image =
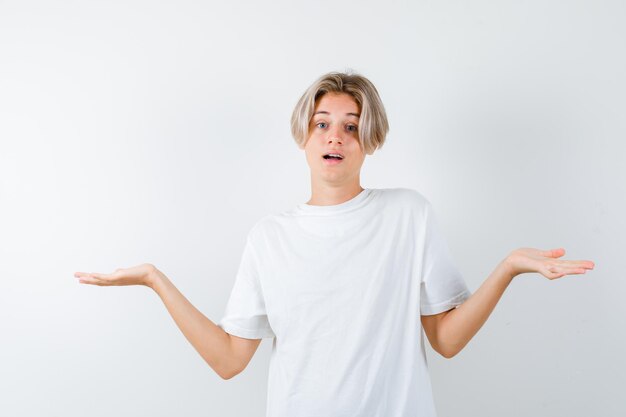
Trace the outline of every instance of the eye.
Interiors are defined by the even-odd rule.
[[[355,125],[348,125],[348,130],[354,131],[352,132],[358,131],[358,127]]]

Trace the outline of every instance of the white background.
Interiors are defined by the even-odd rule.
[[[312,81],[325,72],[353,68],[374,82],[386,107],[391,127],[385,146],[365,161],[360,182],[366,188],[407,187],[421,191],[434,205],[457,264],[473,293],[505,255],[517,247],[566,248],[565,258],[594,260],[596,270],[551,281],[536,273],[516,277],[486,323],[461,353],[448,361],[429,349],[427,354],[439,416],[623,416],[626,412],[623,316],[625,224],[626,84],[626,4],[622,1],[339,2],[83,1],[0,1],[0,414],[8,416],[264,416],[271,340],[265,339],[246,370],[228,382],[218,377],[181,334],[157,295],[146,287],[101,287],[77,284],[74,271],[105,272],[150,261],[166,274],[194,305],[215,322],[221,318],[232,286],[248,230],[262,216],[291,208],[310,199],[309,165],[289,134],[289,119],[296,101]]]

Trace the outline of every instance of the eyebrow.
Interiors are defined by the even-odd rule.
[[[358,117],[356,118],[360,117],[360,114],[356,113],[354,113],[348,112],[350,113],[346,113],[346,115],[353,116]],[[314,113],[314,115],[319,114],[330,114],[329,112],[325,111],[318,111]]]

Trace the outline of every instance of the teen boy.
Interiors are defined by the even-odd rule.
[[[339,416],[436,417],[426,359],[422,328],[434,350],[446,358],[453,358],[481,328],[515,275],[537,271],[550,280],[593,269],[593,261],[563,261],[564,249],[541,250],[524,247],[510,252],[474,294],[470,293],[452,258],[430,202],[417,191],[404,188],[373,189],[360,186],[360,171],[365,158],[383,145],[388,128],[385,111],[375,86],[362,75],[333,72],[321,76],[303,94],[292,113],[291,128],[296,144],[304,150],[311,173],[311,199],[287,211],[262,217],[248,234],[236,279],[222,320],[216,325],[197,310],[153,264],[144,264],[106,274],[76,272],[80,282],[97,285],[145,285],[155,290],[185,336],[218,375],[227,380],[243,371],[263,338],[273,338],[266,416],[271,417]]]

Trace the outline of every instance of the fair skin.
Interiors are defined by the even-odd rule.
[[[461,351],[484,324],[507,287],[516,276],[526,273],[539,273],[551,280],[558,279],[568,275],[582,274],[594,268],[594,262],[587,260],[567,260],[559,259],[566,253],[564,248],[545,250],[530,248],[520,248],[511,252],[505,259],[500,262],[478,290],[459,306],[450,310],[435,315],[421,316],[422,325],[433,349],[446,358],[451,358]]]
[[[316,205],[333,205],[342,203],[358,195],[363,189],[360,184],[360,172],[365,156],[354,126],[358,126],[360,112],[357,103],[347,94],[326,93],[316,104],[315,112],[310,125],[310,135],[303,147],[311,173],[311,197],[307,204]],[[569,260],[559,259],[566,253],[563,248],[544,250],[529,248],[520,248],[513,251],[501,261],[477,291],[461,305],[440,314],[421,316],[422,326],[433,349],[446,358],[451,358],[463,349],[483,325],[513,278],[524,273],[539,273],[551,280],[561,278],[567,275],[583,274],[594,267],[594,262],[586,260]],[[73,275],[82,283],[101,286],[143,285],[155,291],[159,296],[182,333],[213,370],[222,378],[229,379],[243,371],[256,351],[262,339],[247,339],[228,334],[205,316],[190,303],[165,275],[153,265],[147,263],[128,268],[120,268],[109,274],[90,272],[77,272]],[[340,152],[345,158],[339,163],[330,164],[321,157],[330,151]]]
[[[360,110],[355,100],[350,95],[343,93],[326,93],[317,102],[309,127],[310,136],[303,147],[311,175],[311,197],[307,204],[324,206],[339,204],[349,200],[359,194],[363,189],[360,184],[360,172],[366,156],[359,141],[358,126]],[[338,163],[329,164],[322,156],[331,151],[340,152],[345,157]]]
[[[183,334],[212,369],[223,379],[229,379],[241,372],[247,365],[258,347],[262,339],[246,339],[228,334],[205,316],[191,304],[164,274],[151,264],[146,263],[128,268],[120,268],[109,274],[81,272],[77,272],[73,275],[79,279],[79,283],[90,284],[100,286],[115,286],[142,285],[152,289],[159,295],[173,319]]]

